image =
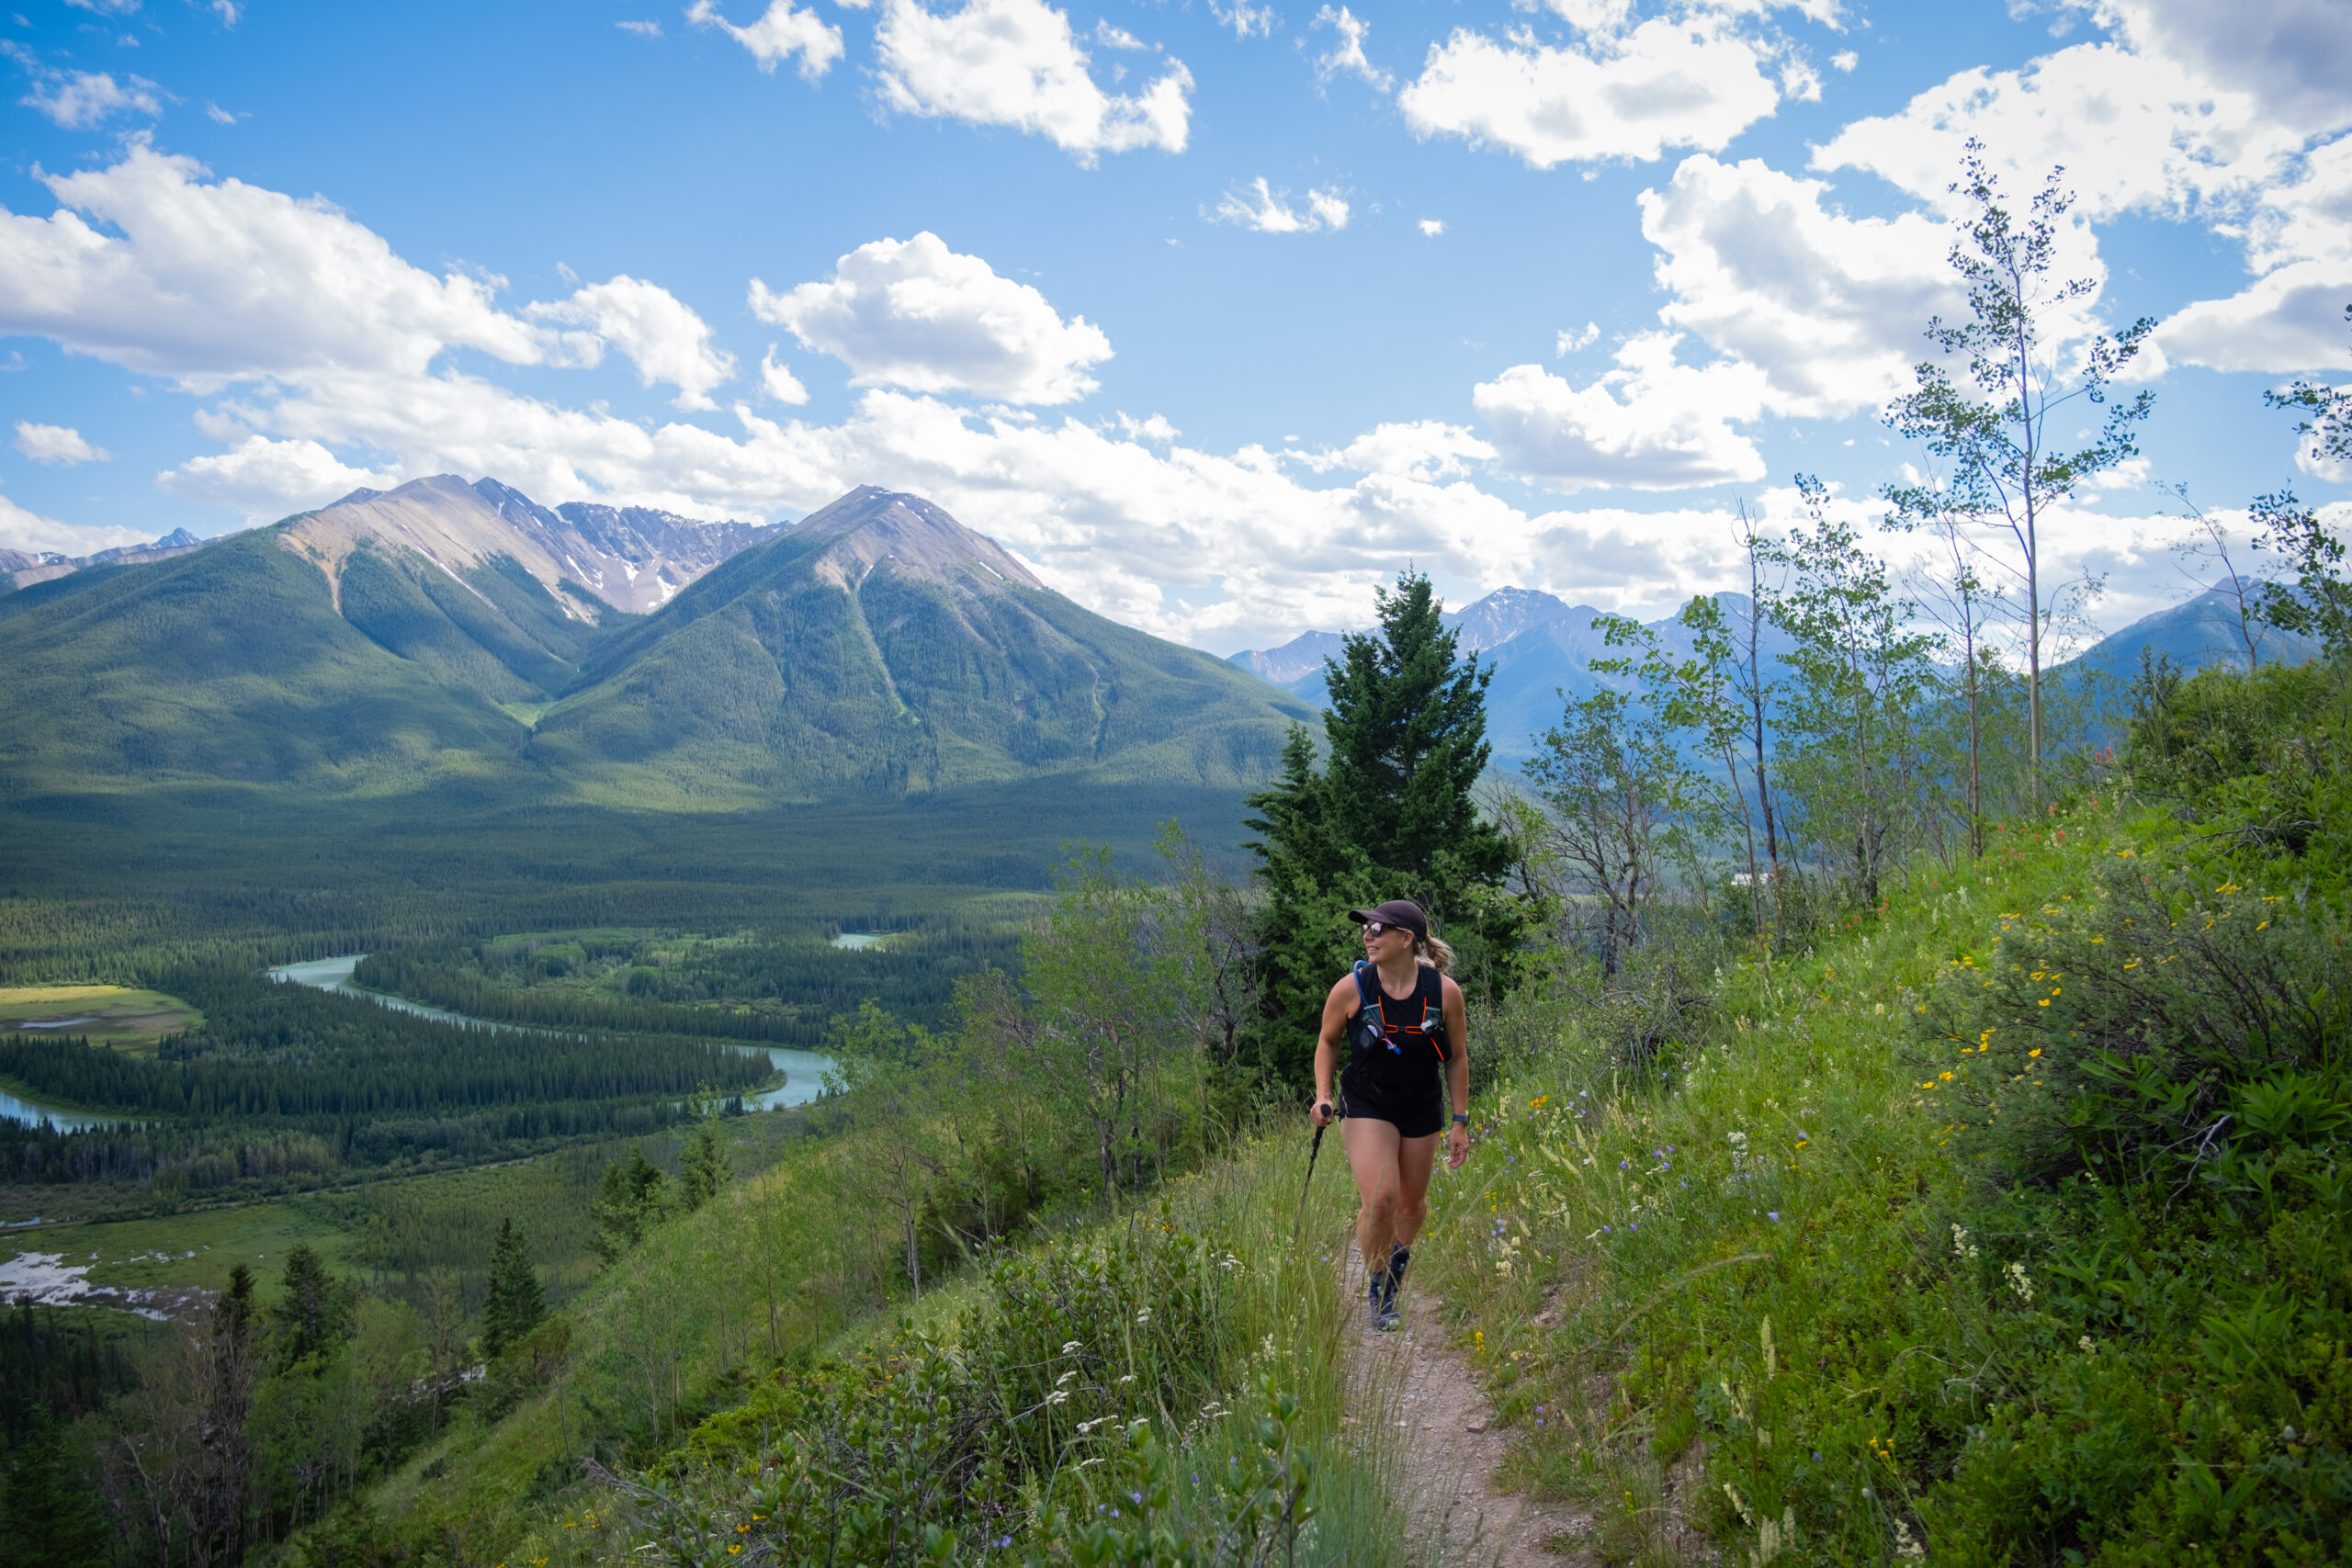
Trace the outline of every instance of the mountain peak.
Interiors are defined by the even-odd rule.
[[[1458,651],[1467,654],[1496,648],[1532,627],[1548,626],[1577,616],[1588,621],[1596,613],[1588,607],[1573,608],[1549,592],[1508,585],[1442,618],[1456,632]]]
[[[868,485],[858,487],[805,519],[790,530],[794,538],[812,545],[824,540],[818,570],[829,580],[854,590],[881,560],[888,558],[899,571],[950,585],[969,576],[975,567],[1006,582],[1038,590],[1046,587],[1027,568],[993,540],[962,525],[945,511],[922,497]]]
[[[448,572],[477,569],[496,556],[511,558],[576,615],[594,619],[602,605],[639,614],[652,612],[719,562],[783,529],[738,522],[708,523],[656,510],[574,502],[552,509],[492,477],[469,484],[456,475],[438,475],[410,481],[386,492],[362,489],[287,525],[286,544],[319,565],[339,590],[344,562],[363,539],[415,550]]]

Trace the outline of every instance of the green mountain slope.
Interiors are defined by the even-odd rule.
[[[849,791],[914,792],[1051,773],[1083,773],[1104,783],[1249,784],[1272,772],[1285,728],[1308,711],[1219,660],[1102,619],[1046,588],[1010,555],[922,499],[863,487],[778,537],[735,556],[591,657],[588,684],[544,715],[529,749],[532,760],[593,797],[616,803],[731,806],[757,797],[809,798]]]
[[[527,731],[496,704],[548,698],[597,631],[568,618],[537,582],[500,560],[468,569],[469,584],[415,553],[370,539],[356,543],[342,562],[340,587],[294,548],[300,518],[164,562],[121,570],[0,621],[0,673],[12,694],[0,736],[0,768],[25,792],[221,780],[335,788],[404,789],[442,775],[516,773]]]
[[[1270,775],[1286,727],[1308,710],[1216,660],[1094,616],[1041,584],[1012,557],[921,499],[865,489],[715,565],[648,617],[621,612],[571,575],[579,542],[506,514],[530,503],[502,488],[440,476],[345,502],[161,562],[96,569],[13,594],[0,619],[0,676],[12,696],[0,728],[0,773],[22,797],[228,783],[393,795],[461,780],[496,798],[727,811],[834,796],[892,795],[1059,774],[1105,783],[1234,788]]]

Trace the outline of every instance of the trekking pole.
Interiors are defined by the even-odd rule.
[[[1320,1145],[1329,1122],[1317,1125],[1310,1148],[1310,1154],[1295,1225],[1295,1245],[1303,1229],[1304,1213]]]

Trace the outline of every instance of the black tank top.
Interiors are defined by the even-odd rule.
[[[1431,965],[1418,965],[1415,990],[1408,999],[1392,998],[1384,992],[1377,972],[1367,964],[1357,965],[1360,1001],[1366,1003],[1350,1021],[1348,1035],[1350,1045],[1342,1077],[1383,1096],[1439,1091],[1449,1046],[1443,1017],[1442,976]]]

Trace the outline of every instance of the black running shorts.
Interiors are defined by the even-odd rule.
[[[1442,1089],[1433,1081],[1426,1093],[1415,1092],[1384,1094],[1374,1086],[1363,1082],[1355,1074],[1343,1075],[1339,1108],[1342,1116],[1384,1121],[1395,1125],[1402,1138],[1418,1138],[1434,1135],[1444,1128],[1445,1115]]]

